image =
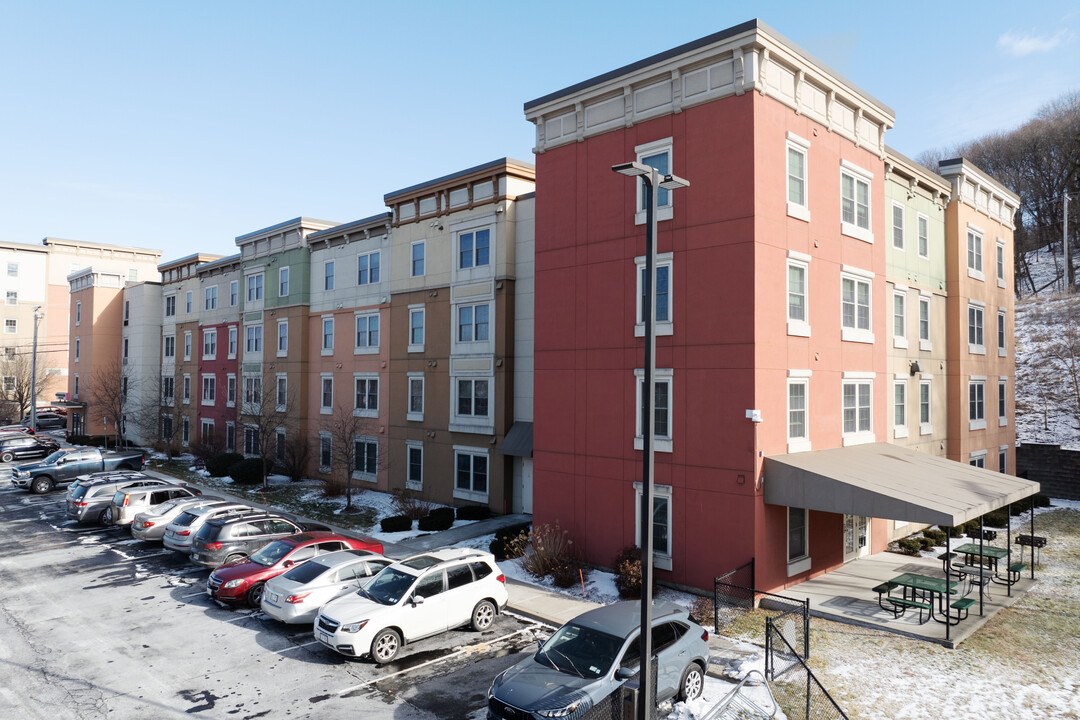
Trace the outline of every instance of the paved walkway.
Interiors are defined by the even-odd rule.
[[[393,550],[387,547],[388,552],[400,553],[404,556],[424,552],[438,548],[456,544],[463,541],[491,534],[510,526],[531,522],[531,515],[519,514],[512,514],[494,517],[450,528],[446,530],[420,535],[394,543],[384,543],[384,546],[392,546]]]

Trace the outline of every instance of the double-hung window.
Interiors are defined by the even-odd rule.
[[[187,291],[185,297],[185,314],[191,314],[192,310],[193,302],[193,295],[192,291]]]
[[[216,358],[216,344],[217,330],[207,330],[203,332],[203,350],[202,354],[204,360],[212,360]]]
[[[202,375],[202,404],[211,406],[215,404],[216,396],[216,377],[213,375]]]
[[[458,307],[457,342],[486,342],[489,337],[489,305],[485,303],[474,305],[464,305]]]
[[[657,254],[655,268],[655,281],[653,289],[656,310],[655,329],[657,335],[671,335],[673,331],[672,314],[672,253]],[[635,259],[637,275],[637,301],[635,336],[644,337],[644,323],[649,310],[645,296],[646,258],[642,256]]]
[[[872,373],[844,372],[842,386],[842,438],[844,446],[874,441],[872,418]]]
[[[842,340],[848,341],[872,343],[874,339],[871,322],[871,298],[872,274],[846,267],[841,277]]]
[[[787,575],[790,577],[809,570],[811,566],[808,547],[808,511],[802,508],[789,507],[787,522]]]
[[[932,421],[932,408],[931,404],[932,392],[932,378],[927,378],[925,373],[920,380],[919,391],[919,411],[920,435],[925,435],[932,434],[933,430]]]
[[[459,233],[458,238],[458,250],[459,254],[458,269],[464,269],[486,266],[490,264],[490,229],[485,229]]]
[[[906,334],[906,307],[907,289],[897,286],[893,294],[893,341],[894,347],[901,348],[907,348],[908,344]]]
[[[190,374],[183,374],[183,392],[182,397],[184,403],[189,403],[191,399],[191,379]]]
[[[657,368],[654,375],[653,414],[654,451],[672,452],[673,442],[673,371],[669,368]],[[644,370],[635,370],[636,404],[637,409],[634,447],[639,450],[644,449],[645,402],[646,396]]]
[[[358,255],[357,260],[357,284],[361,286],[380,282],[381,260],[381,255],[380,251],[372,252]]]
[[[996,244],[996,278],[998,287],[1002,288],[1006,288],[1005,275],[1005,247],[1003,242],[999,240]]]
[[[380,337],[380,316],[376,313],[372,314],[356,314],[355,319],[355,339],[354,354],[368,354],[378,352]]]
[[[354,415],[361,417],[378,417],[379,411],[379,380],[377,374],[354,374]]]
[[[235,407],[237,392],[237,380],[235,374],[227,374],[227,394],[226,403],[227,407]]]
[[[259,353],[262,349],[262,325],[245,326],[246,338],[246,344],[245,349],[247,353]]]
[[[455,458],[454,498],[486,502],[488,497],[489,459],[487,450],[465,446],[454,446]]]
[[[788,131],[786,148],[787,204],[787,214],[792,217],[809,222],[810,216],[807,193],[808,187],[808,151],[811,143]]]
[[[986,378],[981,376],[970,376],[968,386],[969,418],[969,430],[978,430],[986,428],[985,409],[985,382]]]
[[[415,490],[421,490],[423,485],[423,446],[422,442],[414,441],[406,441],[407,453],[407,464],[406,487]]]
[[[328,261],[324,263],[324,290],[330,291],[335,289],[335,261]]]
[[[661,177],[668,174],[674,174],[672,153],[673,141],[671,137],[637,146],[635,150],[638,162],[656,169]],[[653,190],[656,194],[657,222],[664,221],[673,218],[673,199],[671,191],[663,188],[657,188]],[[637,180],[635,224],[644,224],[647,216],[647,187],[644,180]]]
[[[407,421],[422,421],[424,418],[424,390],[425,382],[423,372],[408,374],[408,396]]]
[[[287,297],[290,293],[290,267],[281,267],[279,270],[279,287],[278,292],[279,298]]]
[[[238,281],[230,281],[230,306],[238,306]]]
[[[278,373],[276,376],[275,410],[278,412],[286,412],[288,404],[288,378],[286,373]]]
[[[789,251],[786,268],[787,276],[786,280],[787,306],[787,334],[792,335],[810,337],[810,328],[808,310],[808,272],[810,256]]]
[[[175,295],[170,295],[165,297],[165,317],[174,317],[176,313],[176,299]]]
[[[246,280],[247,286],[247,302],[253,302],[262,301],[263,297],[264,274],[260,273],[247,276]]]
[[[874,179],[872,174],[846,161],[842,161],[841,180],[841,233],[868,242],[873,242],[873,233],[871,227],[871,205],[870,182]]]
[[[1005,357],[1007,353],[1006,350],[1006,310],[1000,308],[997,313],[997,353],[999,357]]]
[[[980,280],[984,280],[982,257],[982,248],[983,240],[982,231],[969,225],[967,229],[967,268],[968,276]]]
[[[228,329],[228,359],[235,359],[237,353],[238,337],[238,332],[236,326],[230,326]]]
[[[932,351],[931,329],[930,325],[931,297],[920,293],[919,302],[919,342],[921,351]]]
[[[652,497],[653,503],[650,519],[652,523],[653,557],[654,565],[658,568],[668,570],[672,569],[672,487],[668,485],[658,485],[654,485]],[[642,542],[641,511],[643,497],[642,486],[640,482],[635,482],[635,509],[636,527],[635,542],[640,547]]]
[[[893,202],[892,207],[892,244],[894,249],[900,250],[904,250],[905,246],[905,238],[904,234],[905,230],[905,207],[902,203]]]
[[[969,301],[968,310],[968,331],[969,353],[974,354],[985,354],[984,335],[984,308],[981,303],[976,304],[976,301]]]
[[[421,304],[409,306],[409,339],[407,352],[424,352],[425,332],[425,306]]]
[[[17,305],[17,291],[7,291],[7,305]],[[76,326],[81,325],[81,319],[82,301],[76,301],[76,309],[75,322]]]
[[[1007,413],[1007,378],[1003,377],[999,377],[998,384],[998,423],[999,427],[1007,426],[1008,422]]]
[[[172,405],[174,398],[174,377],[170,376],[162,376],[162,402],[167,405]]]
[[[329,472],[332,462],[332,442],[330,433],[322,431],[319,434],[319,468],[320,472]]]
[[[74,361],[79,363],[80,357],[80,338],[76,336],[74,344]]]
[[[321,355],[332,355],[334,350],[334,327],[335,323],[333,317],[322,317],[322,328]]]
[[[244,411],[248,414],[253,414],[257,412],[257,407],[262,402],[261,383],[261,377],[257,376],[244,376],[244,403],[250,406],[256,406],[251,412]]]
[[[908,436],[907,404],[907,387],[906,378],[897,377],[894,381],[893,404],[894,411],[893,420],[894,438],[902,438]]]
[[[490,381],[487,379],[457,378],[457,416],[468,418],[489,418],[489,385]]]
[[[289,329],[288,319],[279,319],[277,322],[277,348],[276,353],[278,357],[287,356],[288,351]]]
[[[411,277],[422,277],[425,273],[425,241],[418,241],[411,244]]]
[[[175,336],[171,335],[165,335],[163,341],[164,342],[163,349],[163,357],[167,360],[171,360],[175,358]]]
[[[215,310],[217,307],[218,293],[218,289],[216,285],[204,288],[204,310]]]
[[[372,482],[376,481],[378,464],[378,443],[375,437],[354,437],[353,442],[353,477]]]
[[[191,331],[185,331],[184,336],[183,356],[185,361],[189,361],[191,359],[192,347],[192,335]]]
[[[333,378],[332,374],[324,373],[320,375],[321,381],[320,404],[320,414],[331,414],[333,406]]]
[[[788,452],[808,451],[812,448],[809,436],[808,407],[809,371],[789,371],[787,385],[787,432]]]
[[[918,255],[923,258],[929,258],[929,220],[927,216],[920,213],[917,217],[918,247]]]

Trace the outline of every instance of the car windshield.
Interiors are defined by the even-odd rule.
[[[543,644],[536,654],[535,659],[539,662],[549,665],[558,671],[584,678],[596,678],[604,674],[613,664],[623,643],[623,639],[594,629],[571,623],[561,628]]]
[[[174,525],[181,526],[187,526],[191,525],[192,521],[197,517],[196,513],[190,511],[186,511],[177,516],[177,517],[173,522]]]
[[[381,604],[388,605],[393,605],[400,601],[416,580],[416,576],[393,567],[388,567],[383,570],[365,587],[357,592]]]
[[[164,502],[150,508],[146,512],[147,515],[158,516],[166,514],[175,508],[181,500],[172,500],[170,501]]]
[[[269,567],[274,565],[286,555],[296,549],[295,544],[284,542],[279,540],[270,543],[259,550],[248,558],[251,561],[264,566]]]
[[[317,562],[313,561],[304,563],[293,568],[286,572],[283,577],[299,584],[305,584],[311,582],[329,570],[329,567]]]
[[[82,499],[86,494],[91,487],[88,485],[79,485],[72,494],[71,499],[74,501],[78,501]]]
[[[53,463],[57,462],[60,458],[66,455],[66,451],[58,451],[51,454],[44,458],[44,462],[49,463]]]
[[[207,523],[203,525],[198,531],[195,536],[198,540],[210,540],[216,536],[221,526],[219,525]]]

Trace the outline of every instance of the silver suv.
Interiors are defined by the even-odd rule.
[[[130,525],[137,513],[177,498],[198,496],[202,492],[196,488],[182,484],[173,484],[160,486],[131,487],[118,489],[113,495],[111,505],[108,510],[105,524],[124,526]]]
[[[107,524],[111,518],[111,505],[113,496],[117,490],[123,488],[172,485],[169,481],[156,479],[145,475],[141,478],[128,476],[118,481],[110,479],[95,483],[79,485],[66,502],[67,516],[81,522],[95,522],[99,524]]]
[[[201,495],[196,497],[181,497],[147,509],[136,514],[130,526],[132,537],[137,540],[154,541],[162,541],[167,525],[185,511],[206,505],[221,501],[221,497]]]
[[[238,515],[264,512],[251,506],[240,503],[228,501],[223,501],[187,510],[167,525],[163,540],[165,547],[189,555],[191,550],[191,543],[198,530],[209,520],[232,514]]]

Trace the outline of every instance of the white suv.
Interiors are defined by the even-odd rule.
[[[390,663],[404,644],[466,625],[478,631],[487,630],[508,601],[505,578],[491,553],[467,549],[447,549],[416,555],[386,567],[369,583],[355,593],[332,601],[322,608],[314,623],[314,634],[320,642],[340,653],[352,657],[369,656],[378,663]]]

